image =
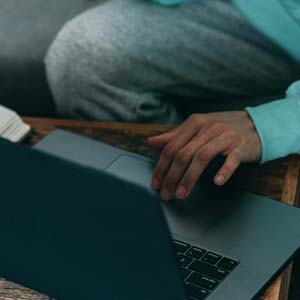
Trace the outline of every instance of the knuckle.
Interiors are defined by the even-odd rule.
[[[207,129],[209,134],[214,135],[219,133],[225,130],[226,128],[227,127],[223,124],[218,122],[216,123],[210,124],[210,125]]]
[[[193,114],[189,116],[188,120],[193,121],[198,119],[198,114]]]
[[[209,147],[205,147],[203,148],[196,153],[196,157],[197,161],[202,162],[206,162],[210,160],[211,158],[211,154],[212,152],[210,148]]]
[[[210,131],[215,132],[219,132],[225,129],[226,128],[224,124],[219,122],[215,122],[217,123],[213,123],[210,128]]]
[[[187,164],[190,160],[189,153],[188,155],[187,151],[182,150],[178,152],[175,158],[177,163],[180,164]]]
[[[182,185],[186,187],[187,188],[189,187],[191,182],[191,178],[190,174],[187,173],[182,180],[179,185]]]
[[[231,168],[228,166],[224,165],[222,169],[222,174],[225,175],[223,176],[227,178],[232,172]]]
[[[153,175],[153,177],[157,178],[158,180],[162,180],[161,179],[163,176],[163,170],[159,167],[158,167],[154,170]]]
[[[194,126],[197,126],[201,124],[202,123],[201,120],[201,115],[199,114],[192,114],[188,119],[189,123]]]
[[[234,149],[232,153],[233,159],[236,164],[239,164],[240,163],[242,159],[242,155],[239,149]]]
[[[155,178],[162,180],[160,179],[166,176],[167,168],[167,166],[161,163],[158,163],[155,168],[153,172],[153,177],[157,177]]]
[[[225,132],[227,136],[227,137],[232,138],[234,138],[238,136],[237,131],[235,129],[231,128],[226,128],[226,132]]]
[[[166,145],[162,152],[162,155],[167,159],[173,159],[176,153],[175,152],[173,148],[169,143],[168,145]]]
[[[157,165],[155,168],[153,173],[155,174],[153,175],[160,174],[162,173],[162,169],[160,165]]]

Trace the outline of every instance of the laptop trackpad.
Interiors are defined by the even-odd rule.
[[[225,214],[227,214],[230,209],[228,201],[226,205],[219,194],[218,188],[211,184],[205,181],[199,181],[196,187],[189,198],[190,199],[183,200],[175,199],[167,203],[162,202],[162,204],[170,229],[173,233],[188,239],[191,240],[195,240],[209,231],[214,226],[219,225]],[[153,170],[155,164],[152,160],[136,158],[136,157],[128,155],[122,155],[109,166],[104,171],[112,174],[134,184],[140,185],[149,191]]]

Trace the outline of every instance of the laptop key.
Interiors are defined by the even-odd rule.
[[[179,254],[177,257],[179,263],[181,267],[185,267],[189,265],[193,260],[194,259],[190,257],[182,254]]]
[[[206,298],[209,293],[207,290],[203,289],[191,284],[187,284],[186,286],[188,295],[191,297],[193,298],[191,299],[204,300]]]
[[[217,263],[221,258],[221,256],[217,254],[210,252],[209,252],[201,259],[204,261],[210,264],[214,264],[213,265]]]
[[[196,259],[200,259],[206,252],[206,251],[200,248],[194,247],[191,248],[191,249],[187,251],[186,255],[190,256]]]
[[[219,267],[224,269],[228,271],[232,271],[238,264],[238,262],[225,257],[226,258],[222,258],[220,262],[216,265]]]
[[[184,280],[193,272],[185,268],[181,267],[180,270],[181,276],[183,277],[183,281]]]
[[[205,263],[201,261],[195,261],[189,266],[189,270],[190,269],[197,272],[202,274],[213,278],[217,280],[221,280],[225,278],[227,276],[228,272],[215,266]]]
[[[175,250],[176,248],[177,253],[185,253],[190,247],[190,245],[186,243],[176,240],[174,240]]]
[[[210,291],[214,289],[217,285],[218,283],[219,282],[215,280],[206,276],[204,276],[195,272],[194,272],[187,278],[187,282],[195,285]]]

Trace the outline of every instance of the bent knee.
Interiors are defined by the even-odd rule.
[[[49,85],[56,103],[58,111],[65,114],[71,109],[70,99],[74,98],[74,94],[81,95],[85,95],[88,99],[89,87],[105,83],[117,86],[123,79],[129,76],[120,76],[124,67],[122,58],[120,57],[118,41],[121,38],[109,32],[114,31],[113,25],[110,30],[110,20],[101,20],[101,15],[98,13],[96,18],[95,12],[91,10],[75,18],[67,23],[58,34],[49,49],[45,61],[46,70]]]
[[[65,113],[65,109],[71,107],[69,102],[74,93],[79,93],[79,90],[82,85],[82,80],[86,78],[83,74],[89,68],[86,62],[86,58],[89,54],[85,41],[85,36],[79,17],[78,17],[66,24],[60,31],[51,45],[45,59],[45,64],[48,82],[59,112]]]

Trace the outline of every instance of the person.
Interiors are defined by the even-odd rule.
[[[300,153],[300,85],[299,80],[300,42],[300,1],[294,0],[108,0],[83,13],[67,23],[58,35],[50,48],[45,61],[48,80],[59,112],[66,117],[129,122],[148,122],[178,125],[174,130],[148,139],[149,145],[162,150],[152,179],[152,189],[160,190],[163,200],[169,200],[175,195],[180,198],[186,198],[201,175],[212,159],[219,154],[225,157],[224,163],[213,179],[217,185],[223,185],[242,162],[265,162],[294,153]]]

